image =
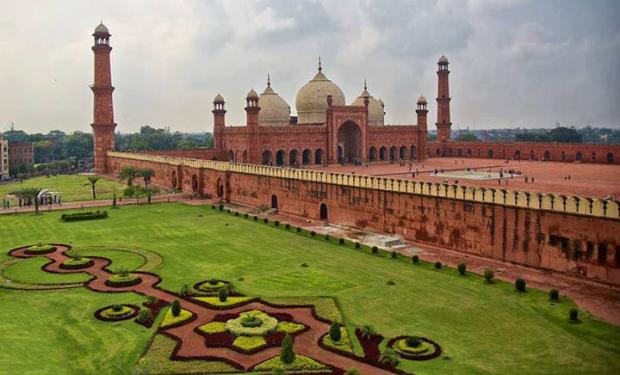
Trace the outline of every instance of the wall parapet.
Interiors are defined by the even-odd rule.
[[[212,170],[273,177],[278,178],[324,183],[346,187],[353,187],[365,189],[374,189],[389,192],[410,194],[468,201],[505,206],[557,212],[578,215],[600,217],[616,220],[620,220],[620,205],[618,201],[564,195],[469,186],[458,184],[448,184],[371,176],[327,172],[314,170],[287,168],[219,161],[157,155],[117,152],[111,151],[107,154],[109,158],[125,159]]]

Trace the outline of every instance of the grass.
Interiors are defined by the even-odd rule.
[[[259,296],[274,302],[297,301],[304,296],[306,301],[332,300],[321,296],[334,296],[343,313],[347,328],[368,324],[387,337],[402,335],[426,336],[442,345],[444,353],[439,359],[424,362],[402,361],[402,369],[419,374],[523,374],[614,374],[620,372],[620,328],[599,321],[580,310],[581,324],[568,324],[568,311],[576,304],[565,297],[560,303],[550,303],[547,292],[529,288],[527,293],[517,293],[512,284],[497,281],[493,284],[485,284],[482,277],[472,274],[462,278],[455,269],[444,267],[439,271],[433,269],[433,264],[423,263],[414,266],[408,258],[391,259],[385,254],[371,255],[369,249],[356,250],[352,244],[338,245],[337,239],[310,238],[307,234],[299,235],[294,231],[221,212],[205,207],[176,204],[155,204],[120,208],[106,221],[73,223],[69,226],[58,221],[59,213],[27,214],[1,216],[0,262],[9,258],[5,251],[28,243],[71,242],[79,249],[95,245],[105,245],[111,248],[138,248],[151,250],[161,255],[163,262],[151,270],[163,277],[161,286],[173,291],[207,278],[216,278],[233,282],[237,291],[250,296]],[[11,354],[0,353],[0,363],[23,372],[39,371],[53,353],[45,348],[53,346],[68,358],[81,358],[71,366],[91,368],[91,363],[98,363],[102,347],[130,351],[114,360],[128,373],[131,366],[131,350],[144,350],[144,344],[133,341],[143,337],[139,326],[130,322],[107,325],[96,336],[132,334],[131,345],[116,345],[103,339],[99,347],[77,347],[69,341],[47,339],[40,332],[40,325],[46,327],[44,332],[52,337],[62,330],[62,318],[47,313],[28,303],[20,304],[21,299],[36,293],[36,301],[51,306],[58,301],[57,292],[35,292],[7,291],[0,289],[2,300],[0,313],[8,315],[0,324],[0,345]],[[85,306],[80,300],[66,300],[61,304],[70,310],[78,307],[85,319],[73,322],[76,329],[93,325],[89,319],[96,308],[123,301],[113,301],[115,295],[104,295],[77,289],[65,293],[83,293],[95,299],[110,298],[109,302]],[[38,324],[14,324],[9,317],[19,307],[20,313],[29,315]],[[40,361],[32,361],[28,347],[35,347],[43,353]],[[14,346],[11,338],[17,336],[28,345]],[[335,314],[330,306],[320,306],[324,314]],[[72,373],[56,368],[54,373]],[[391,279],[396,285],[385,285]]]
[[[92,200],[92,193],[91,186],[87,179],[87,176],[74,174],[75,175],[60,175],[47,177],[43,176],[26,179],[22,182],[13,182],[5,184],[0,184],[0,199],[14,192],[26,188],[38,187],[61,193],[63,202]],[[114,192],[120,198],[125,187],[121,182],[114,180],[102,177],[96,184],[97,199],[111,199]],[[11,207],[16,207],[17,201],[13,200]]]

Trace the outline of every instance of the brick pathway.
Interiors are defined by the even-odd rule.
[[[112,274],[105,268],[111,264],[109,259],[97,257],[89,257],[94,260],[94,264],[87,268],[76,270],[67,270],[60,268],[60,264],[69,258],[65,253],[71,247],[67,245],[56,244],[56,252],[42,255],[53,261],[42,268],[46,271],[56,273],[86,272],[95,278],[85,284],[89,289],[100,292],[127,292],[131,291],[147,296],[151,296],[170,303],[179,299],[182,308],[193,313],[197,318],[178,327],[163,329],[167,334],[177,339],[180,345],[176,354],[178,358],[194,358],[199,357],[222,358],[236,363],[247,370],[260,363],[279,355],[280,348],[274,347],[265,349],[251,355],[243,354],[227,348],[218,348],[208,347],[203,336],[193,331],[198,327],[211,321],[217,314],[237,313],[249,310],[257,309],[270,313],[286,313],[292,315],[294,320],[309,327],[308,330],[296,336],[294,342],[295,353],[310,357],[330,366],[341,369],[357,368],[362,374],[394,374],[392,372],[334,353],[322,348],[318,344],[320,337],[328,332],[330,327],[327,323],[314,319],[312,308],[303,306],[290,308],[281,308],[266,305],[260,302],[252,302],[241,306],[228,309],[211,309],[187,300],[181,299],[176,295],[158,288],[157,284],[162,280],[158,276],[150,273],[133,272],[142,279],[140,284],[128,287],[109,287],[105,283]],[[19,258],[28,258],[34,256],[26,253],[26,247],[10,250],[10,255]]]

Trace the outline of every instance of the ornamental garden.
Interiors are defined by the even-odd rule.
[[[466,263],[452,269],[439,262],[429,263],[325,235],[218,206],[190,206],[178,203],[111,208],[100,220],[61,220],[61,213],[0,215],[0,301],[0,346],[0,367],[14,373],[44,372],[61,374],[110,373],[188,374],[217,373],[431,374],[440,373],[486,374],[492,373],[589,374],[613,374],[619,372],[620,328],[595,319],[558,291],[531,289],[522,278],[511,284],[497,280],[490,269],[481,276],[468,271]]]

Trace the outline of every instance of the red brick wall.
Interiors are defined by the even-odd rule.
[[[431,157],[447,156],[452,157],[470,157],[474,158],[536,160],[544,159],[554,161],[575,162],[578,158],[578,153],[581,153],[581,161],[591,163],[608,163],[608,154],[611,154],[612,163],[620,164],[620,144],[577,144],[555,143],[521,142],[470,142],[450,141],[443,146],[438,142],[431,142],[428,146]]]
[[[251,206],[271,205],[271,196],[276,194],[279,210],[285,213],[316,219],[320,217],[320,205],[326,203],[330,222],[402,235],[405,239],[444,247],[467,253],[539,268],[582,275],[620,286],[620,234],[617,220],[529,209],[404,193],[399,193],[272,177],[175,166],[169,164],[114,158],[110,158],[110,169],[116,173],[125,165],[154,168],[155,172],[154,183],[172,187],[172,174],[176,174],[179,181],[177,187]]]

